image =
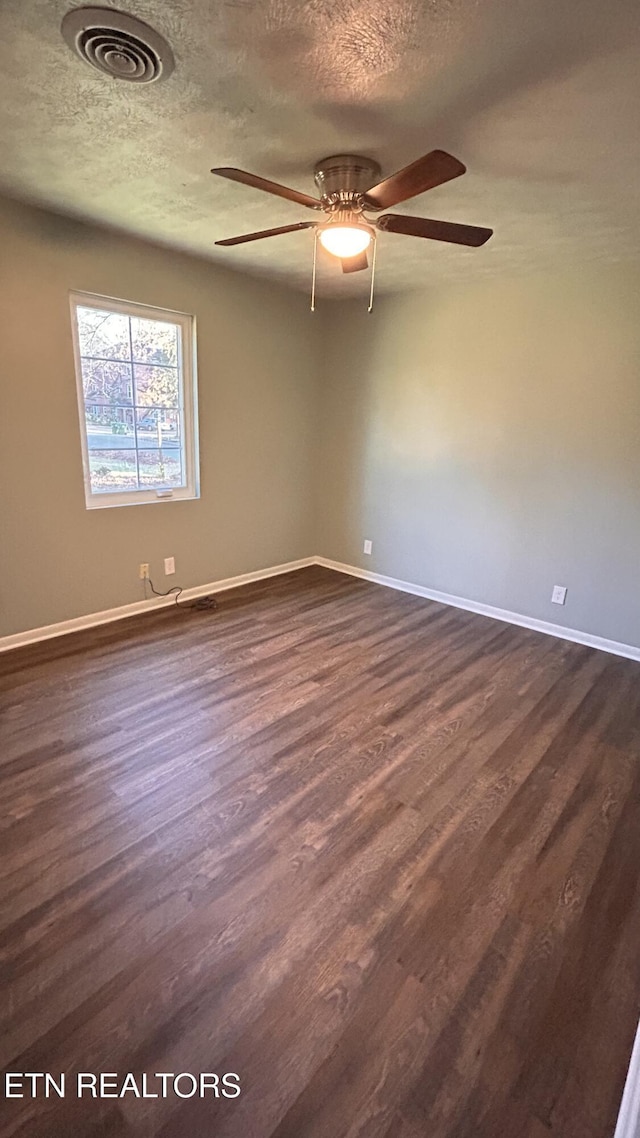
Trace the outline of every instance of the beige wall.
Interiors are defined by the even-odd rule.
[[[316,553],[458,596],[640,646],[640,268],[596,265],[543,277],[446,287],[436,292],[379,300],[370,316],[364,302],[323,301],[311,318],[305,296],[198,260],[7,201],[0,203],[1,386],[3,499],[0,515],[0,636],[140,600],[137,564],[148,561],[159,584],[193,586]],[[85,290],[194,313],[198,321],[198,345],[202,495],[199,500],[90,511],[85,509],[68,300],[69,289]],[[565,608],[549,603],[553,584],[569,586]],[[177,576],[164,579],[161,559],[176,556]],[[361,554],[365,537],[375,544],[372,558]]]
[[[142,599],[137,564],[148,561],[159,587],[197,585],[309,555],[314,546],[311,495],[312,432],[316,421],[316,371],[322,319],[310,317],[305,296],[207,263],[6,201],[0,203],[0,349],[2,505],[0,509],[0,636]],[[201,463],[200,500],[86,511],[84,498],[68,294],[74,288],[192,313],[197,316]],[[162,558],[176,556],[177,575],[164,579]]]
[[[320,515],[318,547],[322,555],[442,591],[640,647],[640,268],[593,265],[543,278],[482,282],[379,302],[370,317],[361,303],[343,306],[332,327],[332,357],[324,362],[323,429],[317,486]],[[569,586],[565,608],[549,603],[553,584]],[[362,556],[363,538],[373,539],[373,557]]]

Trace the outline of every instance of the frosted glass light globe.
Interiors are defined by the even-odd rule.
[[[319,238],[322,245],[330,253],[341,258],[349,258],[364,252],[371,242],[371,234],[368,229],[363,226],[351,226],[330,224],[320,229]]]

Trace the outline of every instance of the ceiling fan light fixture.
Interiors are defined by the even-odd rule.
[[[332,255],[342,258],[354,257],[363,252],[369,247],[372,239],[372,231],[369,226],[362,224],[337,224],[331,222],[319,228],[319,239],[324,248]]]

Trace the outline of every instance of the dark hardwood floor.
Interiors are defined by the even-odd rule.
[[[216,612],[166,611],[9,653],[0,658],[2,700],[0,965],[2,970],[1,1048],[4,1071],[67,1073],[66,1096],[0,1100],[0,1135],[153,1138],[611,1138],[640,1009],[640,665],[313,567],[224,594]],[[76,1098],[76,1072],[126,1073],[238,1073],[239,1098]]]

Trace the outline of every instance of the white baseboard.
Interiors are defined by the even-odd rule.
[[[520,614],[431,589],[426,587],[379,574],[322,557],[315,557],[314,562],[325,567],[395,589],[506,622],[631,659],[640,661],[640,647],[629,645]]]
[[[88,614],[39,628],[29,630],[0,638],[0,652],[93,627],[162,608],[175,603],[175,595],[164,598],[155,597],[95,613]],[[253,582],[279,575],[315,564],[316,558],[308,557],[199,586],[184,589],[180,597],[180,601],[193,599],[213,593],[235,588]]]
[[[640,648],[484,604],[376,573],[319,556],[312,556],[184,590],[180,598],[187,600],[237,587],[313,565],[317,565],[441,603],[469,611],[631,659],[640,661]],[[128,604],[0,638],[0,652],[155,610],[174,603],[174,597],[154,598]]]

